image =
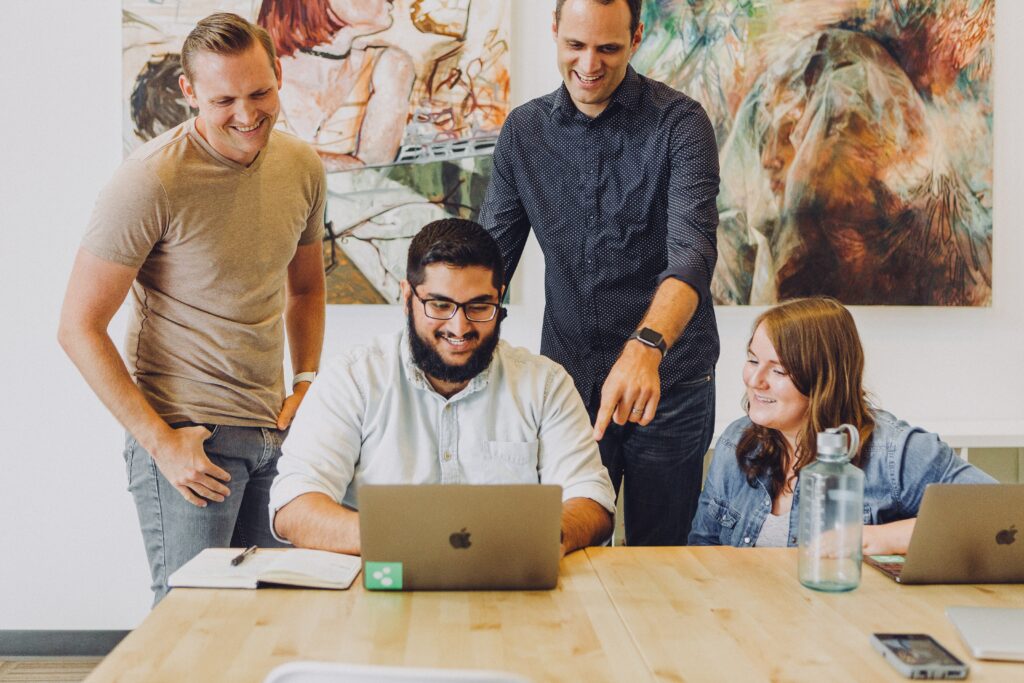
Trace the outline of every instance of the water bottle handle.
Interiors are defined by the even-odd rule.
[[[859,451],[860,439],[859,430],[854,426],[850,424],[843,424],[835,428],[828,428],[826,432],[838,434],[844,431],[848,434],[847,460],[849,461],[853,459]]]

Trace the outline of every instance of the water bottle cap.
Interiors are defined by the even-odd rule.
[[[846,436],[842,433],[822,432],[817,434],[817,449],[819,454],[836,455],[845,455],[847,448]]]
[[[859,431],[851,425],[845,424],[835,428],[831,428],[817,434],[817,450],[819,459],[826,461],[837,461],[850,460],[857,452],[859,448]],[[849,435],[849,442],[846,440]]]

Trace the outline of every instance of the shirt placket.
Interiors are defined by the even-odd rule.
[[[440,467],[440,484],[456,484],[463,483],[462,474],[458,459],[458,432],[457,407],[454,401],[448,400],[443,405],[440,416],[438,434],[438,460]]]
[[[586,305],[588,309],[589,344],[596,357],[601,348],[596,280],[598,276],[598,267],[597,246],[599,241],[600,219],[598,204],[599,153],[601,146],[599,125],[597,121],[591,121],[584,125],[582,150],[581,187],[581,199],[586,223],[584,234],[584,268],[586,287]]]

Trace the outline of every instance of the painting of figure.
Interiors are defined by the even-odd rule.
[[[670,83],[702,102],[716,126],[721,160],[719,255],[712,292],[718,303],[763,305],[798,296],[827,294],[849,304],[969,306],[990,306],[992,294],[992,67],[994,40],[994,0],[657,0],[645,4],[646,38],[633,63],[638,70]]]
[[[233,11],[263,26],[271,36],[282,64],[281,112],[277,127],[312,144],[328,170],[330,229],[324,245],[329,303],[390,303],[397,302],[408,244],[421,225],[446,215],[474,218],[482,201],[490,171],[490,153],[509,108],[508,0],[144,0],[124,0],[125,147],[129,150],[192,115],[177,89],[180,43],[196,20],[215,11]]]

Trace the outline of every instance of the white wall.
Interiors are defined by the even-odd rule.
[[[120,161],[120,4],[118,0],[3,0],[0,121],[0,307],[0,358],[5,359],[0,406],[8,434],[0,451],[0,629],[130,629],[145,615],[149,603],[148,572],[131,497],[125,489],[121,430],[96,400],[54,341],[59,308],[72,259],[96,194]],[[1022,168],[1024,134],[1019,119],[1024,100],[1016,80],[1024,61],[1024,2],[998,2],[996,74],[996,149],[994,302],[992,308],[969,310],[862,308],[854,311],[869,353],[869,384],[886,408],[927,426],[948,419],[1023,418],[1020,394],[1024,378],[1024,277],[1020,265],[1024,252]],[[517,103],[551,90],[559,83],[548,29],[552,0],[513,0],[514,99]],[[719,417],[723,420],[737,416],[743,351],[755,308],[725,308],[718,311],[724,351],[719,366]],[[507,339],[536,349],[539,344],[543,267],[532,244],[515,285],[524,304],[515,306],[505,327]],[[402,323],[396,309],[385,307],[331,308],[328,315],[326,354]],[[124,332],[120,317],[110,330],[118,341]]]

